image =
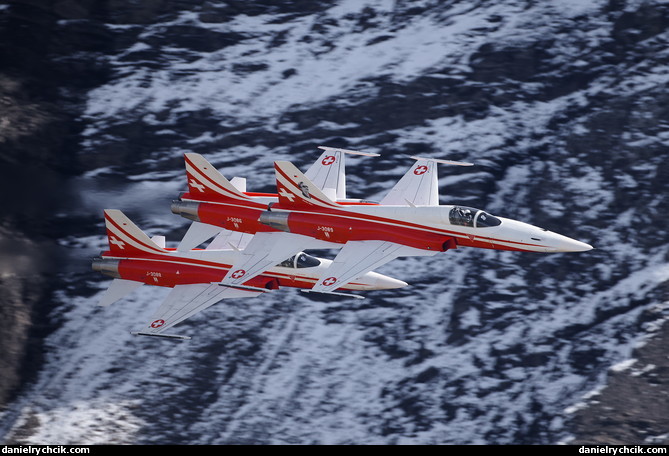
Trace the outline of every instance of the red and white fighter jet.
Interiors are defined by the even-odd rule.
[[[214,236],[217,236],[210,245],[231,247],[242,251],[237,261],[232,266],[232,272],[223,279],[222,285],[235,286],[244,284],[270,267],[306,249],[341,248],[339,244],[302,235],[282,232],[259,222],[259,217],[270,205],[278,203],[280,196],[276,194],[246,192],[246,188],[228,180],[200,154],[186,153],[185,157],[188,191],[172,204],[172,211],[194,221],[176,250],[188,251]],[[352,154],[372,156],[378,155],[320,146],[325,151],[308,171],[320,184],[310,183],[321,192],[337,197],[337,204],[343,207],[378,204],[360,200],[347,199],[345,192],[344,154]]]
[[[186,154],[186,164],[190,191],[172,204],[173,212],[197,221],[245,233],[259,233],[247,247],[249,263],[262,258],[264,248],[280,243],[284,253],[299,249],[334,247],[341,249],[328,270],[310,291],[332,293],[363,274],[401,256],[428,256],[459,247],[466,247],[533,252],[573,252],[591,250],[591,245],[522,222],[495,216],[479,209],[453,205],[439,205],[436,163],[471,165],[466,163],[414,157],[417,161],[379,204],[342,205],[329,197],[291,163],[286,161],[275,161],[278,203],[269,203],[254,200],[239,191],[202,157],[196,154]],[[226,276],[224,283],[242,285],[252,275],[240,277]],[[192,181],[203,186],[202,197],[194,192]],[[252,245],[258,239],[264,242]]]
[[[229,270],[245,252],[229,248],[224,250],[212,248],[182,252],[165,247],[165,239],[161,236],[150,238],[143,232],[119,210],[104,210],[109,249],[93,260],[92,268],[114,279],[101,298],[100,305],[106,306],[126,296],[143,284],[173,288],[166,299],[151,318],[144,329],[134,334],[183,339],[191,337],[165,334],[165,330],[224,299],[256,297],[281,287],[289,287],[310,289],[330,265],[331,260],[317,258],[301,252],[291,258],[286,257],[239,286],[225,286],[221,283],[226,274],[232,277],[245,276],[245,271],[238,269]],[[407,283],[371,271],[345,287],[350,290],[374,290],[405,287]]]
[[[224,188],[229,185],[237,192],[266,207],[268,204],[278,202],[278,194],[272,193],[246,192],[246,178],[235,177],[228,183],[217,183],[219,172],[200,155],[188,153],[185,158],[189,192],[184,196],[184,200],[189,199],[200,201],[219,201],[228,199],[229,193]],[[377,154],[324,146],[318,146],[324,151],[305,173],[312,183],[331,199],[343,205],[370,204],[371,202],[364,200],[347,198],[346,189],[345,159],[346,155],[355,155],[373,157],[380,156]],[[244,248],[252,237],[248,234],[242,233],[255,233],[254,229],[238,231],[239,223],[238,217],[231,217],[232,230],[227,230],[222,226],[210,225],[194,221],[178,246],[178,250],[186,251],[198,246],[212,237],[217,236],[213,243],[215,245],[239,248]]]

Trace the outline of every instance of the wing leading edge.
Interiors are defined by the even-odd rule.
[[[176,285],[168,295],[143,330],[132,333],[138,335],[158,336],[185,339],[189,337],[168,335],[163,332],[197,313],[202,311],[224,299],[239,298],[250,298],[259,296],[263,292],[255,291],[241,290],[220,286],[216,283],[205,284]]]

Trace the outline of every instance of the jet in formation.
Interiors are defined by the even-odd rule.
[[[377,155],[321,146],[324,152],[305,174],[287,160],[274,162],[277,194],[247,192],[245,178],[227,179],[201,155],[193,153],[184,154],[188,190],[172,203],[172,212],[193,221],[176,249],[165,249],[164,238],[150,239],[118,210],[105,210],[105,219],[110,249],[94,260],[93,268],[115,278],[100,303],[107,305],[125,296],[143,283],[174,288],[145,328],[135,334],[180,338],[186,337],[165,334],[165,330],[224,299],[256,296],[285,286],[298,288],[305,292],[364,298],[350,291],[389,289],[407,286],[405,282],[372,271],[397,258],[408,256],[432,256],[452,249],[466,247],[533,252],[578,252],[593,249],[590,245],[526,223],[492,215],[480,209],[455,205],[439,205],[437,164],[468,166],[473,164],[431,158],[411,157],[416,162],[380,202],[346,198],[345,154]],[[307,255],[304,250],[340,249],[333,261]],[[197,248],[213,238],[205,249]]]

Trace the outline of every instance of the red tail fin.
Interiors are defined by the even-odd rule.
[[[185,153],[185,161],[189,192],[189,199],[212,201],[228,200],[232,199],[240,201],[250,201],[249,197],[241,192],[212,165],[206,159],[200,155],[195,153]]]
[[[277,161],[275,164],[276,177],[278,194],[280,205],[284,207],[317,207],[341,209],[341,206],[337,204],[330,199],[325,194],[291,163],[286,161]]]
[[[126,256],[135,255],[139,253],[165,253],[164,249],[160,247],[143,232],[119,210],[107,209],[104,212],[110,252],[114,254]]]

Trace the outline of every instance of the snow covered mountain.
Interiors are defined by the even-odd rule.
[[[623,370],[654,381],[636,390],[639,402],[665,407],[667,356],[630,365],[634,349],[667,333],[669,266],[669,153],[669,3],[660,0],[552,1],[399,1],[381,0],[291,1],[37,2],[12,1],[0,6],[1,54],[8,67],[1,71],[4,194],[11,195],[0,225],[4,322],[0,322],[3,341],[0,441],[30,444],[104,443],[179,444],[285,443],[458,444],[553,443],[564,442],[669,443],[661,412],[641,422],[628,410],[626,442],[602,423],[588,418],[587,396],[606,402],[606,379]],[[380,199],[411,165],[410,154],[474,162],[478,166],[462,169],[440,168],[441,201],[483,208],[491,213],[532,223],[593,245],[595,250],[577,254],[537,254],[460,249],[433,257],[395,260],[378,271],[410,282],[408,289],[366,293],[367,300],[317,299],[286,289],[261,299],[221,303],[179,326],[194,339],[178,343],[129,335],[155,309],[168,290],[146,288],[107,309],[94,306],[109,280],[90,271],[89,259],[105,248],[102,209],[120,208],[143,229],[177,243],[188,224],[168,210],[171,200],[184,190],[183,152],[201,152],[228,177],[247,176],[250,191],[274,191],[273,160],[288,159],[304,170],[318,155],[318,144],[381,153],[381,158],[350,158],[347,165],[349,196]],[[616,423],[624,411],[605,409]]]

